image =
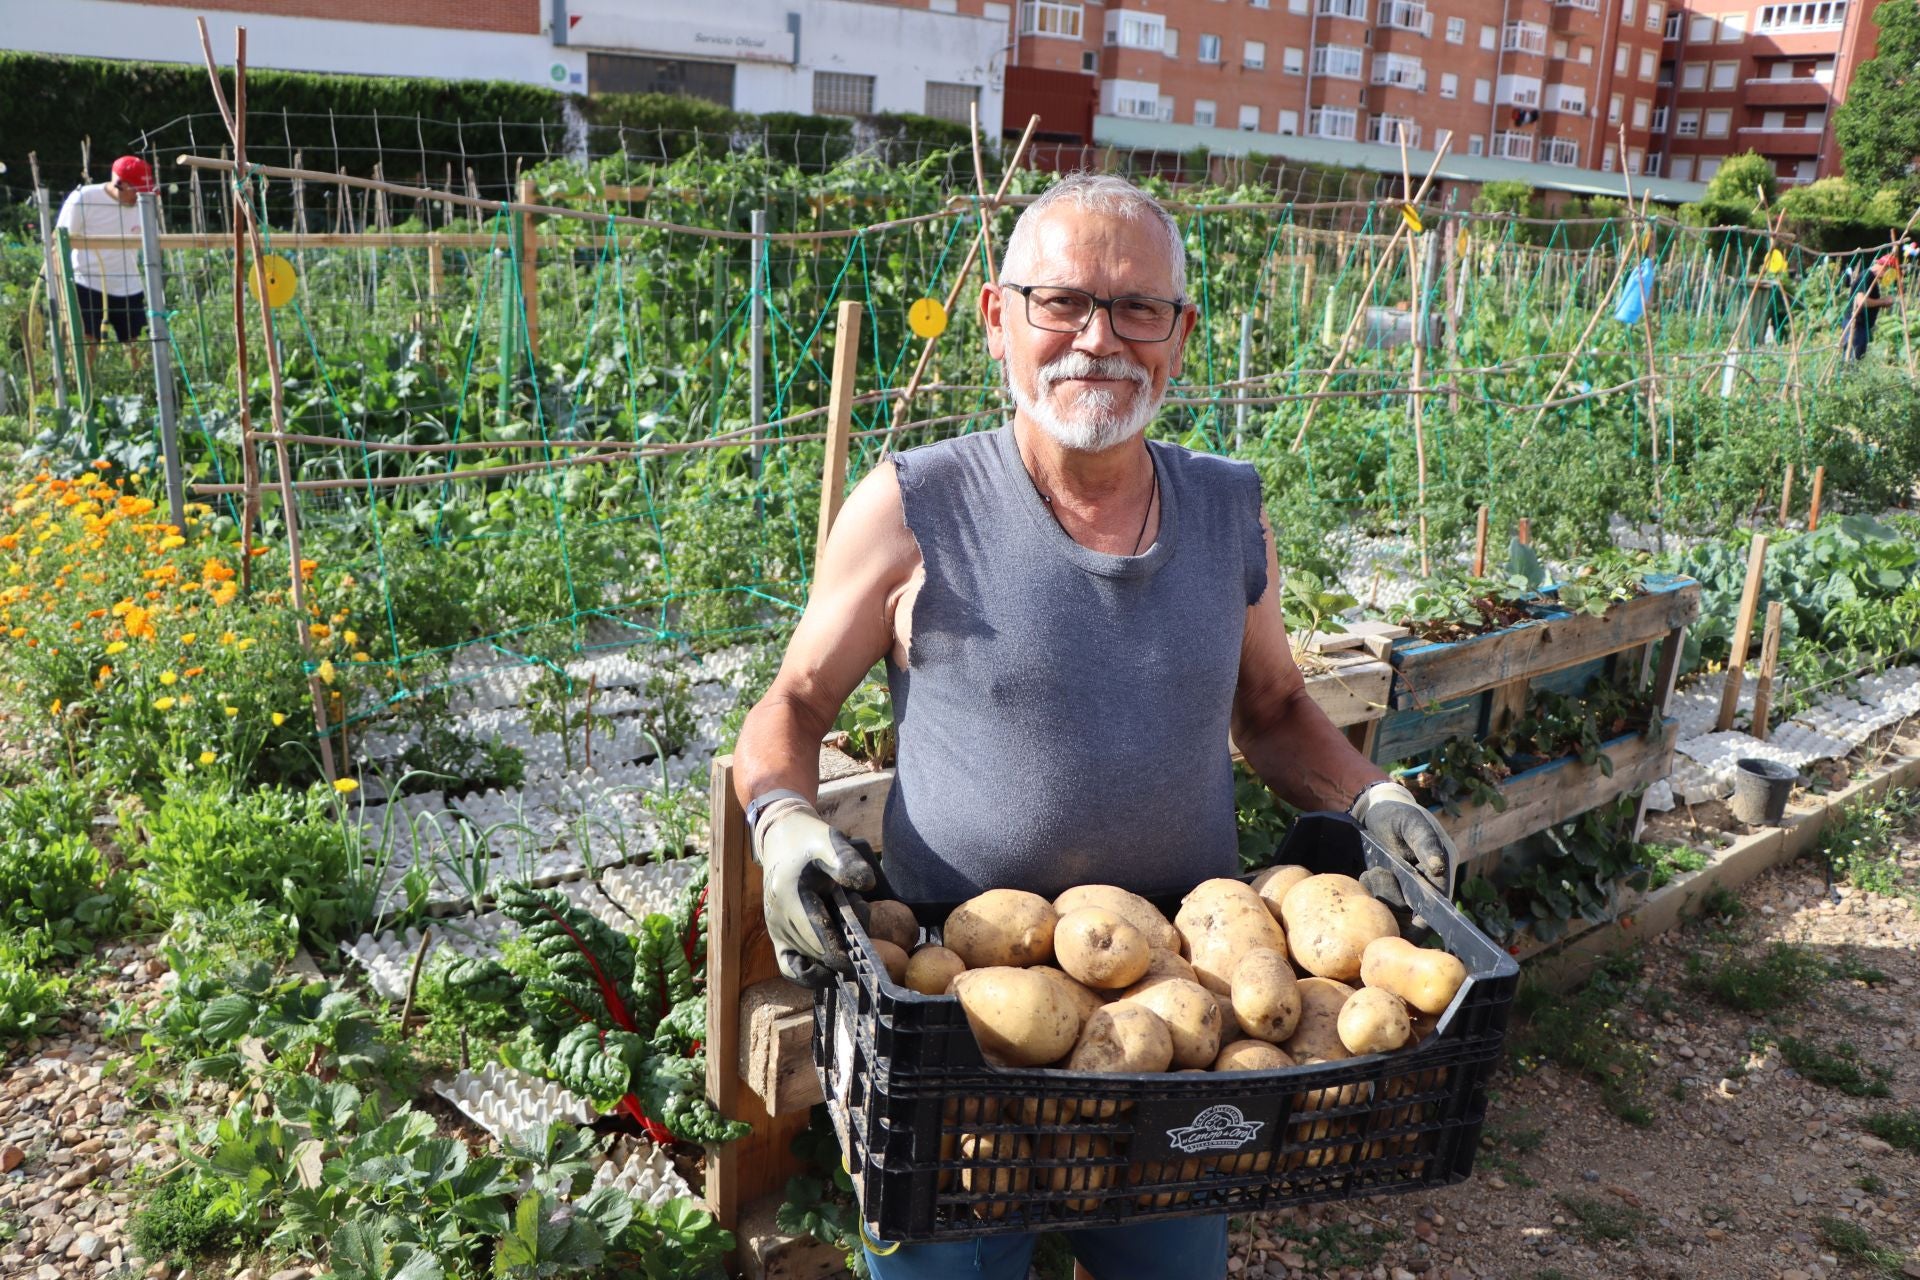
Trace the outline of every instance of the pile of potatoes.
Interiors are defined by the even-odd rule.
[[[994,889],[959,905],[946,918],[940,944],[919,945],[919,924],[904,903],[873,901],[868,933],[893,982],[925,995],[957,995],[985,1058],[993,1065],[1107,1073],[1270,1070],[1396,1050],[1429,1034],[1467,976],[1458,958],[1401,939],[1393,914],[1354,878],[1282,865],[1252,880],[1211,879],[1191,890],[1170,922],[1150,901],[1113,885],[1080,885],[1052,900],[1020,890]],[[1054,1191],[1105,1188],[1110,1168],[1093,1163],[1046,1169],[1047,1161],[1111,1157],[1108,1138],[1090,1134],[958,1133],[958,1155],[994,1166],[962,1173],[969,1191],[1011,1196],[1032,1186],[1031,1160]],[[949,1103],[948,1124],[961,1129],[975,1121],[1054,1126],[1109,1119],[1121,1104],[1028,1099],[1006,1102],[1016,1114],[1003,1116],[995,1099]],[[1131,1166],[1133,1184],[1189,1180],[1206,1168],[1242,1173],[1268,1169],[1271,1154]],[[1343,1106],[1366,1100],[1352,1086],[1297,1100],[1305,1110]],[[1313,1140],[1337,1133],[1337,1123],[1324,1121],[1295,1126],[1295,1138]],[[1307,1165],[1345,1159],[1349,1148],[1305,1152]],[[1138,1198],[1158,1208],[1186,1197],[1163,1194]],[[1092,1210],[1098,1198],[1066,1201]],[[999,1217],[1005,1202],[980,1207]]]

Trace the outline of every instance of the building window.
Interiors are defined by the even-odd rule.
[[[1578,48],[1577,55],[1577,60],[1580,65],[1591,65],[1593,61],[1593,51],[1592,47],[1583,45]]]
[[[1243,65],[1249,69],[1263,69],[1265,64],[1265,46],[1263,41],[1248,40],[1244,42]]]
[[[1671,87],[1674,79],[1674,64],[1668,61],[1664,61],[1660,63],[1656,79],[1656,85],[1663,88]]]
[[[1277,125],[1279,134],[1290,136],[1297,135],[1299,126],[1299,117],[1297,111],[1286,109],[1278,111]]]
[[[590,93],[662,93],[704,99],[731,108],[734,100],[735,64],[701,62],[610,54],[588,53],[588,84]]]
[[[1357,114],[1354,110],[1328,107],[1316,107],[1309,110],[1307,131],[1310,136],[1340,140],[1354,140],[1356,136]]]
[[[957,0],[928,0],[929,11],[950,14],[957,14]]]
[[[1680,81],[1682,90],[1701,90],[1705,88],[1707,68],[1706,64],[1698,63],[1682,64]]]
[[[1259,130],[1260,114],[1260,109],[1258,105],[1242,105],[1239,110],[1239,128],[1243,131],[1255,131]]]
[[[1650,127],[1653,132],[1661,134],[1666,133],[1669,116],[1669,108],[1663,105],[1653,109]]]
[[[1221,60],[1221,41],[1217,34],[1203,34],[1198,37],[1197,52],[1198,61],[1204,64],[1218,64]]]
[[[1164,46],[1166,26],[1164,16],[1113,10],[1108,10],[1105,21],[1105,43],[1109,46],[1161,52]],[[1201,37],[1203,49],[1205,37]]]
[[[1624,108],[1624,96],[1620,94],[1613,94],[1609,101],[1607,120],[1608,124],[1619,124]]]
[[[1690,181],[1692,177],[1694,158],[1690,156],[1675,156],[1668,167],[1668,176],[1675,181]]]
[[[1083,50],[1081,57],[1082,73],[1096,73],[1098,68],[1098,54],[1091,50]]]
[[[1739,66],[1739,62],[1717,62],[1712,65],[1711,88],[1716,91],[1736,88]]]
[[[1719,38],[1721,43],[1738,43],[1745,38],[1746,15],[1742,13],[1732,13],[1723,16],[1720,21]]]
[[[1162,49],[1163,54],[1169,58],[1178,58],[1179,34],[1177,29],[1167,28],[1164,33]]]
[[[1288,12],[1297,15],[1306,15],[1309,11],[1309,5],[1308,0],[1288,0]]]
[[[1512,22],[1504,25],[1501,49],[1506,52],[1519,52],[1537,55],[1544,54],[1547,41],[1547,30],[1543,25],[1527,22]]]
[[[1551,138],[1544,141],[1543,160],[1548,164],[1571,167],[1578,165],[1579,153],[1579,143],[1573,139]]]
[[[1662,156],[1656,152],[1646,155],[1642,172],[1649,176],[1658,176],[1661,171],[1661,164]]]
[[[1703,136],[1709,138],[1727,137],[1729,131],[1731,111],[1727,109],[1714,109],[1705,111]]]
[[[1157,119],[1162,122],[1171,123],[1174,119],[1177,103],[1172,96],[1162,94],[1157,101]]]
[[[868,75],[814,71],[812,109],[815,114],[850,115],[872,115],[875,77]]]
[[[925,93],[925,115],[966,125],[972,118],[971,109],[979,102],[979,86],[945,82],[927,82]]]
[[[1365,22],[1367,10],[1366,0],[1318,0],[1317,12],[1320,16],[1339,17]]]
[[[1103,114],[1136,119],[1155,120],[1160,118],[1161,98],[1158,85],[1153,83],[1111,79],[1102,82],[1100,88],[1100,107]]]
[[[1630,148],[1627,154],[1628,172],[1637,174],[1643,172],[1643,149],[1637,148]]]
[[[1315,75],[1342,79],[1359,80],[1362,75],[1364,51],[1357,47],[1330,45],[1318,45],[1313,49],[1313,70]],[[1319,132],[1316,136],[1333,136]]]
[[[1616,46],[1614,64],[1614,75],[1623,76],[1627,73],[1630,55],[1630,50],[1625,44]]]
[[[1757,32],[1770,32],[1840,28],[1845,25],[1847,0],[1820,0],[1816,2],[1770,5],[1761,7],[1758,12]]]
[[[1082,38],[1084,4],[1062,0],[1023,0],[1020,10],[1020,34],[1024,36],[1044,36],[1078,40]]]
[[[1484,156],[1485,150],[1484,135],[1476,135],[1469,136],[1468,145],[1468,155],[1472,157]]]
[[[1476,78],[1474,85],[1474,102],[1481,104],[1490,104],[1492,100],[1492,81],[1482,78]]]
[[[1458,76],[1453,73],[1443,73],[1440,79],[1439,96],[1444,99],[1455,99],[1458,95]]]
[[[1485,51],[1493,51],[1497,45],[1498,35],[1497,29],[1490,25],[1482,25],[1480,29],[1479,42],[1480,48]]]
[[[1378,11],[1380,23],[1383,27],[1414,32],[1424,36],[1430,35],[1432,26],[1432,15],[1425,5],[1414,0],[1382,0]]]
[[[1267,9],[1270,5],[1270,0],[1250,0],[1251,7],[1257,9]]]
[[[1630,25],[1634,20],[1637,14],[1636,0],[1622,0],[1621,15],[1622,25]]]
[[[1547,85],[1544,104],[1547,110],[1573,115],[1584,116],[1586,112],[1585,91],[1583,87],[1560,84]]]
[[[1406,147],[1417,148],[1420,144],[1420,128],[1411,118],[1383,115],[1375,115],[1370,119],[1368,129],[1368,140],[1375,143],[1398,146],[1404,140]]]
[[[1495,157],[1523,161],[1532,161],[1534,152],[1534,138],[1529,135],[1501,132],[1493,136],[1490,154]]]
[[[1645,29],[1649,31],[1660,31],[1662,27],[1666,10],[1666,6],[1658,0],[1653,0],[1648,7],[1645,22]]]
[[[1722,163],[1722,157],[1714,156],[1704,156],[1699,158],[1698,170],[1696,180],[1702,182],[1707,182],[1716,174]]]
[[[1464,44],[1466,33],[1466,23],[1463,18],[1451,17],[1446,20],[1445,33],[1445,38],[1447,42],[1455,44]]]
[[[1631,127],[1637,130],[1648,127],[1651,107],[1650,100],[1642,98],[1634,101]]]
[[[1664,31],[1664,39],[1671,41],[1679,39],[1681,27],[1682,15],[1676,13],[1669,16],[1666,21]]]
[[[1674,118],[1674,135],[1680,137],[1698,137],[1701,113],[1698,109],[1676,111]]]
[[[1506,75],[1499,77],[1496,86],[1496,97],[1501,104],[1525,107],[1537,107],[1541,105],[1542,82],[1538,77]]]
[[[1558,38],[1553,41],[1553,59],[1564,60],[1568,58],[1570,51],[1570,45],[1567,39]]]
[[[1607,144],[1603,150],[1601,168],[1602,172],[1612,172],[1615,168],[1617,157],[1616,147],[1612,144]]]
[[[1193,112],[1193,124],[1200,127],[1214,127],[1216,120],[1216,103],[1212,100],[1198,99],[1194,101]]]
[[[1010,5],[999,0],[986,0],[982,7],[982,16],[993,22],[1003,22],[1008,20],[1011,13]]]
[[[1305,65],[1305,55],[1303,49],[1296,47],[1286,47],[1283,51],[1283,72],[1292,75],[1298,75],[1303,74]]]
[[[1639,78],[1644,81],[1651,81],[1655,79],[1657,68],[1657,52],[1649,48],[1641,51],[1639,63]]]
[[[1693,14],[1689,22],[1687,39],[1690,44],[1711,43],[1714,37],[1716,22],[1713,16],[1705,14]]]
[[[1427,82],[1427,74],[1419,58],[1392,53],[1375,56],[1372,71],[1372,83],[1410,89],[1416,92],[1424,92]]]

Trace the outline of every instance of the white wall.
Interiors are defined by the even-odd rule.
[[[584,92],[585,53],[553,46],[547,34],[508,34],[214,11],[205,15],[215,54],[223,64],[232,62],[234,27],[247,27],[249,67],[333,73],[507,80]],[[17,51],[200,64],[202,57],[192,9],[102,0],[0,0],[0,47]]]
[[[649,0],[645,22],[633,20],[630,0],[568,0],[568,15],[577,18],[568,47],[577,53],[589,45],[605,52],[677,57],[690,55],[697,41],[716,52],[696,55],[736,63],[734,107],[743,111],[812,111],[812,72],[818,70],[875,76],[874,109],[879,112],[924,112],[928,81],[979,85],[982,129],[989,138],[1000,135],[1004,100],[1003,79],[1009,28],[1004,18],[966,17],[849,0],[730,0],[717,7],[712,0]],[[736,36],[753,39],[759,52],[750,57],[727,58],[722,40]],[[774,33],[786,33],[789,12],[800,15],[797,47],[789,63],[789,44]]]

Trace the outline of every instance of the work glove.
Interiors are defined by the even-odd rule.
[[[764,917],[780,971],[788,979],[814,989],[828,985],[836,974],[851,974],[852,967],[825,892],[830,881],[852,891],[869,892],[876,884],[875,868],[861,856],[848,837],[825,822],[805,799],[796,794],[776,800],[759,813],[753,836],[756,859],[762,869]]]
[[[1435,816],[1399,783],[1384,781],[1366,787],[1349,811],[1356,823],[1389,852],[1409,863],[1444,895],[1451,897],[1453,879],[1459,860],[1458,850]]]

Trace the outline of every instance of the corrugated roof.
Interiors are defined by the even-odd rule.
[[[1097,114],[1094,123],[1095,143],[1119,147],[1182,151],[1203,147],[1218,155],[1242,155],[1254,152],[1307,163],[1395,174],[1402,172],[1398,146],[1142,120]],[[1461,182],[1521,181],[1541,189],[1590,196],[1624,197],[1627,186],[1623,175],[1587,169],[1464,155],[1450,149],[1435,178]],[[1632,186],[1636,197],[1650,190],[1655,201],[1675,204],[1697,201],[1706,196],[1706,183],[1633,175]],[[1434,150],[1409,148],[1407,164],[1417,179],[1433,162]]]

